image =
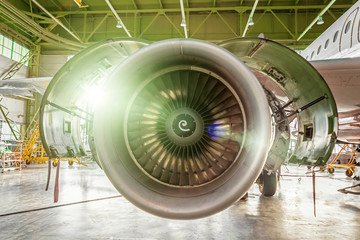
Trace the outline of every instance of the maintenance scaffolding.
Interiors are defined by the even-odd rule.
[[[350,177],[354,174],[356,158],[359,153],[359,149],[356,147],[352,145],[348,144],[343,144],[340,150],[336,155],[332,161],[327,165],[325,169],[327,169],[330,174],[331,172],[331,174],[335,172],[335,168],[345,168],[346,170],[345,172],[346,176]],[[347,163],[341,164],[340,160],[340,156],[344,154],[346,154],[350,155],[350,158],[349,158]]]

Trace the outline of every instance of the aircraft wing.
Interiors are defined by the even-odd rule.
[[[52,78],[50,77],[44,77],[42,78],[32,78],[14,79],[2,81],[0,81],[0,94],[5,95],[12,95],[26,97],[32,97],[34,92],[43,95],[48,85]]]
[[[330,88],[335,98],[339,113],[354,110],[360,108],[360,96],[359,92],[360,86],[360,67],[360,57],[355,58],[351,58],[333,59],[325,60],[309,61],[323,77]]]

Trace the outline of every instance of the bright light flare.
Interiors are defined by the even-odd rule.
[[[103,103],[104,103],[104,99],[106,96],[104,91],[100,86],[96,85],[91,85],[93,86],[87,86],[84,91],[84,101],[88,104],[95,107]]]

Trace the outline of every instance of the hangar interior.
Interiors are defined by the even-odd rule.
[[[195,220],[175,220],[154,216],[137,208],[126,200],[116,189],[117,177],[106,177],[101,167],[111,176],[111,164],[97,162],[94,156],[107,154],[92,151],[92,145],[99,144],[100,140],[93,141],[92,122],[81,105],[83,97],[107,108],[102,100],[105,96],[96,88],[82,90],[81,75],[65,75],[69,72],[96,68],[101,73],[107,69],[106,65],[117,64],[144,46],[170,39],[196,39],[219,45],[232,52],[231,39],[263,37],[279,43],[298,53],[307,47],[358,1],[346,0],[235,0],[22,0],[0,0],[0,96],[0,146],[2,157],[0,180],[1,205],[0,216],[1,227],[0,239],[169,239],[306,239],[334,237],[355,238],[360,234],[360,208],[358,195],[340,194],[337,190],[353,184],[354,179],[347,174],[347,168],[336,168],[335,174],[323,171],[308,175],[306,166],[284,163],[278,175],[277,190],[273,197],[264,197],[255,185],[248,188],[246,200],[237,201],[224,211]],[[64,148],[64,155],[56,144],[50,145],[50,141],[58,142],[57,129],[47,132],[46,137],[40,134],[54,123],[57,115],[53,108],[82,119],[75,123],[70,120],[61,119],[62,134],[70,133],[74,127],[78,127],[78,136],[71,136],[83,144],[84,148]],[[292,108],[290,112],[305,106],[309,109],[325,99],[331,101],[331,93],[320,99],[315,95]],[[334,106],[330,104],[327,120],[328,141],[333,145],[331,127],[336,128]],[[180,108],[175,110],[177,116],[169,115],[176,120],[179,115],[189,116],[197,125],[207,124],[197,119],[197,113]],[[314,128],[306,116],[302,119],[304,142]],[[346,165],[357,149],[349,145],[348,153],[337,160]],[[114,41],[122,48],[115,48],[108,59],[100,57]],[[145,104],[139,100],[142,89],[138,95],[130,96],[134,108],[140,108]],[[48,82],[53,78],[64,83],[58,92],[49,92],[57,86]],[[142,58],[150,64],[152,60],[161,63],[161,54],[157,58],[149,53]],[[188,185],[199,184],[199,189],[208,182],[196,176]],[[205,75],[209,61],[204,60],[199,71]],[[183,179],[174,180],[169,177],[164,188],[178,180],[181,186]],[[331,159],[341,150],[342,146],[335,146]],[[253,71],[257,64],[245,58],[244,62],[249,62]],[[135,141],[127,148],[148,143]],[[76,103],[74,108],[66,107],[65,101]],[[327,148],[321,154],[330,156],[332,148]],[[137,72],[128,64],[125,73]],[[289,140],[290,149],[296,148],[296,141]],[[284,89],[286,93],[296,91],[296,87]],[[95,122],[106,125],[100,115]],[[298,151],[308,152],[310,146],[302,147]],[[172,52],[172,47],[165,44],[161,47]],[[195,88],[196,95],[202,100],[201,91]],[[253,117],[259,125],[266,120]],[[265,139],[258,152],[265,151]],[[240,104],[240,110],[253,107]],[[290,131],[296,131],[297,125],[290,125]],[[106,146],[115,145],[109,137]],[[157,86],[164,84],[164,89],[171,85],[155,82]],[[195,75],[189,74],[188,81],[195,79]],[[268,44],[281,52],[280,46]],[[159,178],[154,181],[161,184],[166,182]],[[204,51],[210,55],[212,50],[206,47]],[[303,164],[308,158],[298,157]],[[268,92],[266,97],[269,102],[272,94]],[[325,156],[314,160],[326,161]],[[281,100],[283,105],[292,99]],[[275,150],[270,151],[272,156],[277,156]],[[289,156],[290,152],[286,151],[282,157]],[[280,117],[279,123],[288,121]],[[177,143],[176,135],[170,139]],[[49,115],[39,119],[44,112]],[[103,109],[102,114],[112,112]],[[304,59],[297,58],[300,65]],[[16,157],[20,151],[21,161]],[[276,73],[271,73],[272,78],[276,78]],[[214,90],[205,88],[202,92]],[[197,153],[203,150],[193,148]],[[199,43],[199,53],[203,46]],[[202,201],[208,205],[209,199]],[[164,215],[170,219],[174,215]],[[229,87],[228,92],[236,91]],[[171,195],[173,190],[164,193]],[[135,199],[135,205],[141,205]],[[170,74],[169,79],[176,79]],[[179,69],[186,72],[188,68]],[[141,171],[146,172],[146,166]],[[195,194],[190,191],[185,194]]]

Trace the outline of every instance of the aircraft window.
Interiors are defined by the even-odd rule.
[[[309,59],[312,59],[314,55],[314,50],[311,54],[311,58]]]
[[[327,39],[325,43],[324,49],[327,49],[329,43],[329,39]]]
[[[335,35],[334,33],[333,41],[334,43],[337,39],[337,38],[339,31],[336,31]]]
[[[318,48],[317,52],[317,56],[321,51],[321,44]]]
[[[346,34],[349,30],[351,25],[351,21],[349,21],[346,25],[344,33]]]

